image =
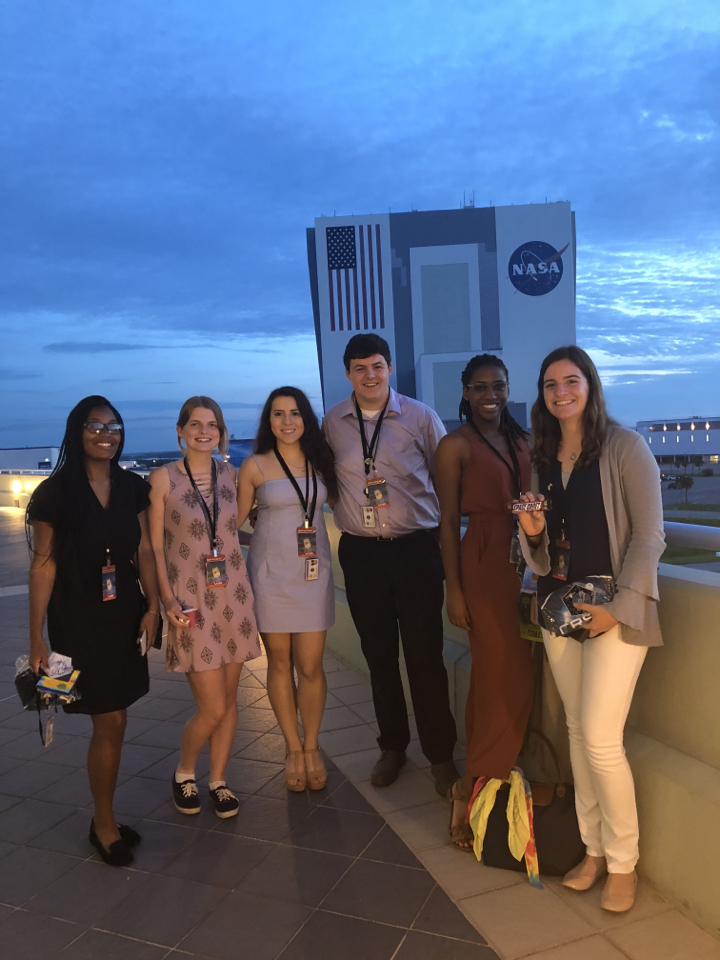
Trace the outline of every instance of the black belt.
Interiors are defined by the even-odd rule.
[[[414,531],[407,534],[399,535],[394,537],[369,535],[356,535],[345,532],[343,532],[342,536],[351,538],[360,541],[369,541],[388,542],[408,539],[415,537],[424,536],[429,534],[437,538],[439,527],[433,528],[426,528]]]

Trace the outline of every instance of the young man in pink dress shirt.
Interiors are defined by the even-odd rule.
[[[349,606],[369,669],[379,734],[380,757],[371,774],[371,781],[378,786],[394,783],[405,760],[410,734],[399,663],[399,639],[402,643],[421,748],[432,765],[437,791],[443,795],[458,776],[452,757],[457,731],[449,704],[447,676],[443,661],[443,571],[437,533],[440,516],[434,485],[434,454],[445,430],[438,416],[424,404],[394,392],[389,383],[392,366],[388,342],[373,333],[352,336],[344,353],[345,371],[354,391],[350,397],[329,410],[322,425],[335,457],[340,498],[334,509],[335,525],[342,531],[339,552]]]

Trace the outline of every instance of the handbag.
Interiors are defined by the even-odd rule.
[[[560,766],[557,754],[551,742],[538,730],[532,729],[530,736],[538,738],[547,749],[553,760],[556,771],[556,781],[552,783],[530,782],[535,845],[540,875],[562,876],[575,866],[585,857],[586,850],[580,834],[575,807],[575,792],[572,784],[561,782]],[[503,869],[525,872],[526,866],[523,860],[517,861],[510,851],[508,841],[508,824],[506,811],[510,787],[506,782],[498,790],[494,806],[488,818],[482,853],[482,861],[485,865]]]

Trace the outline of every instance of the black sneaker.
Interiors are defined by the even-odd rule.
[[[200,813],[201,809],[197,786],[195,780],[188,779],[179,784],[173,776],[172,784],[173,796],[173,801],[176,808],[180,813],[191,815]]]
[[[216,814],[220,819],[228,818],[238,815],[239,802],[226,785],[222,785],[217,788],[209,790],[210,798]]]

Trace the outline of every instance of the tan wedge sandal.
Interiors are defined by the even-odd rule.
[[[304,792],[307,785],[307,778],[304,755],[302,749],[297,751],[289,751],[286,755],[285,780],[286,788],[292,792]]]
[[[312,749],[305,751],[305,765],[309,789],[315,791],[325,789],[327,782],[327,772],[319,749]]]

